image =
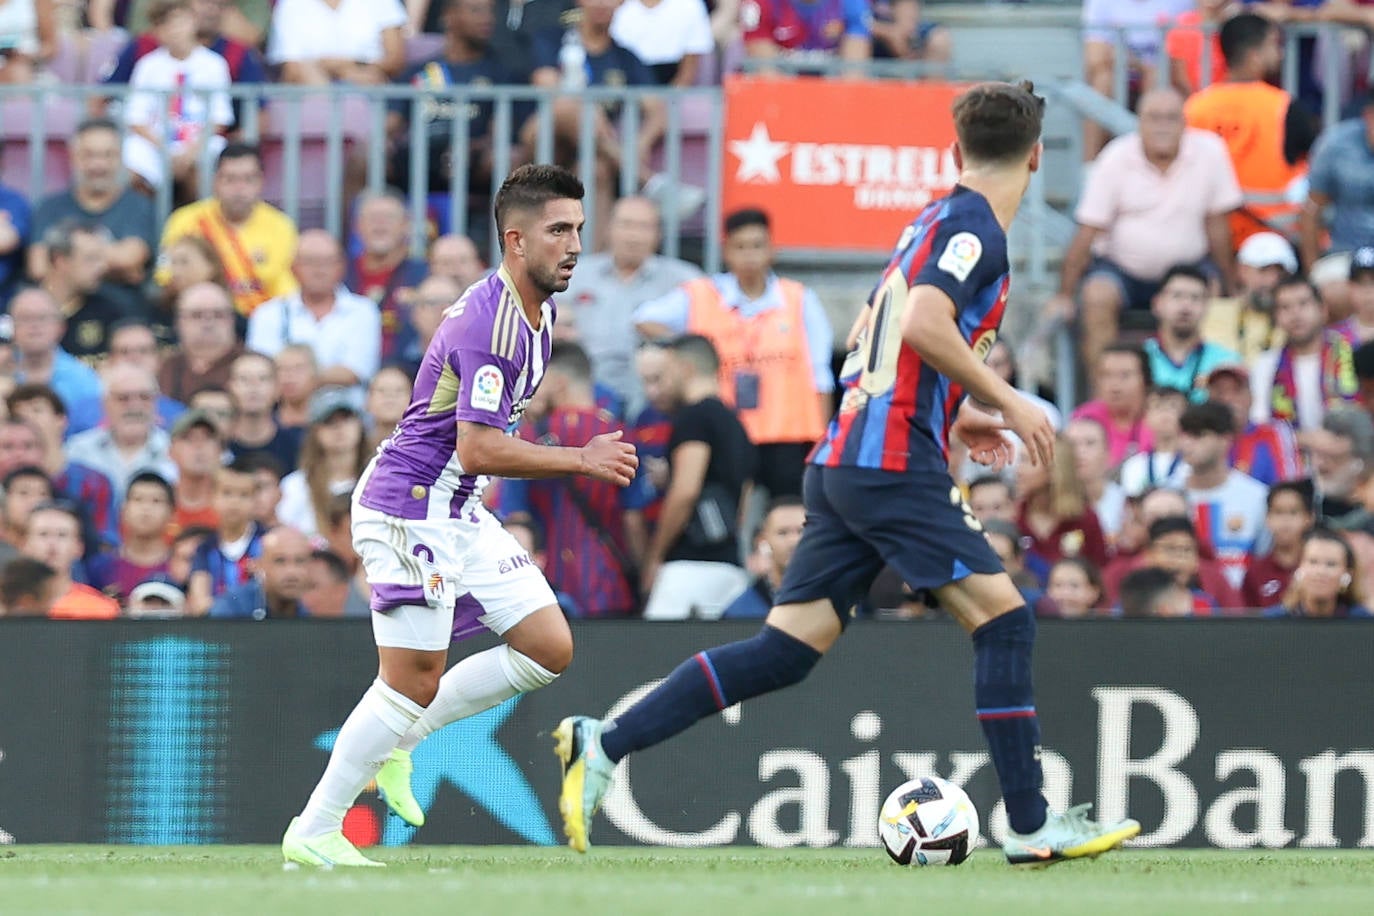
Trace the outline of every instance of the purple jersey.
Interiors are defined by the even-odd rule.
[[[509,274],[503,268],[470,287],[447,311],[420,364],[410,404],[392,437],[382,443],[359,499],[360,505],[392,516],[411,520],[461,517],[476,509],[488,478],[463,472],[456,451],[458,420],[513,430],[543,377],[552,344],[552,327],[556,312],[551,298],[542,304],[539,329],[532,328]]]

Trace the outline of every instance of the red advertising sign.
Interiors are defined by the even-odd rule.
[[[932,82],[913,83],[806,77],[729,77],[725,82],[726,115],[722,185],[724,212],[743,207],[760,207],[772,216],[774,243],[781,248],[889,252],[905,224],[930,200],[948,192],[959,176],[950,151],[955,138],[950,105],[965,86]]]

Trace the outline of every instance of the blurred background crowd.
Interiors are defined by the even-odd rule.
[[[590,480],[498,481],[489,503],[548,575],[570,617],[762,617],[801,532],[801,468],[832,412],[854,299],[838,308],[779,266],[770,213],[739,208],[701,232],[721,235],[721,272],[659,253],[664,233],[697,218],[712,193],[664,165],[676,95],[641,100],[630,133],[614,102],[582,108],[585,88],[711,87],[739,68],[808,73],[894,60],[907,80],[957,72],[960,34],[915,0],[55,0],[0,1],[0,383],[0,604],[7,616],[366,617],[369,594],[349,538],[351,490],[364,464],[402,418],[416,368],[448,305],[489,270],[489,219],[415,221],[410,191],[447,195],[460,174],[470,211],[485,214],[493,168],[539,157],[591,164],[596,230],[559,305],[558,343],[519,436],[570,446],[621,427],[641,450],[641,476],[624,492]],[[1048,390],[1017,370],[1021,350],[1000,339],[986,358],[1062,428],[1055,465],[988,474],[955,451],[950,462],[972,525],[981,525],[1039,614],[1050,617],[1234,616],[1365,617],[1374,558],[1374,104],[1367,73],[1374,7],[1351,1],[1246,4],[1183,0],[1088,0],[1082,11],[1082,82],[1129,117],[1121,131],[1085,117],[1071,238],[1055,256],[1055,286],[1017,304],[1039,316],[1027,338],[1066,327],[1088,397]],[[260,84],[415,87],[422,95],[386,106],[384,135],[351,149],[340,177],[341,232],[275,205],[273,159],[257,141],[284,112],[229,90]],[[88,85],[61,151],[8,150],[29,131],[33,99],[4,88]],[[455,87],[507,85],[548,88],[552,104],[499,119],[490,103],[455,104]],[[885,574],[859,614],[932,616],[927,599]]]

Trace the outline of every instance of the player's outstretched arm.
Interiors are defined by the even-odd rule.
[[[622,440],[622,431],[597,436],[580,448],[536,444],[505,434],[504,430],[479,423],[458,421],[457,450],[464,472],[492,476],[535,479],[574,475],[588,476],[624,487],[633,481],[638,462],[634,446]]]
[[[1006,425],[1026,443],[1034,463],[1047,465],[1053,456],[1055,432],[1045,413],[1021,397],[1016,390],[979,359],[961,333],[957,324],[955,303],[943,290],[931,285],[918,285],[909,292],[901,320],[901,331],[904,342],[918,353],[923,361],[959,385],[970,395],[1001,413]]]

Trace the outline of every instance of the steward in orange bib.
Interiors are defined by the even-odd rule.
[[[760,210],[746,209],[730,214],[725,221],[724,261],[729,272],[689,281],[663,297],[640,305],[634,316],[637,331],[646,338],[658,339],[684,333],[700,334],[711,340],[720,358],[720,398],[734,408],[760,455],[756,482],[774,496],[799,494],[807,452],[822,436],[831,411],[833,330],[815,293],[799,283],[772,274],[773,253],[768,216]]]
[[[1234,246],[1239,246],[1250,236],[1267,229],[1294,236],[1303,196],[1294,189],[1307,172],[1306,156],[1317,135],[1315,120],[1285,91],[1266,82],[1278,74],[1283,53],[1279,28],[1275,23],[1251,13],[1241,13],[1226,21],[1218,35],[1227,67],[1227,79],[1193,94],[1184,106],[1187,125],[1217,133],[1226,143],[1246,202],[1230,217]]]

